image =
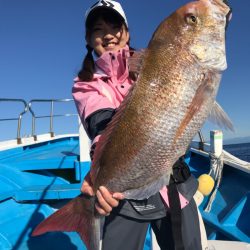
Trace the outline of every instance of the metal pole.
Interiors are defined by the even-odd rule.
[[[198,133],[200,140],[199,145],[199,149],[204,151],[204,145],[205,141],[203,136],[201,132],[202,131],[198,131]]]
[[[22,116],[20,114],[18,121],[17,136],[17,144],[22,144],[22,141],[20,133],[21,129],[21,120]]]
[[[50,136],[52,137],[56,136],[55,135],[53,131],[53,115],[54,111],[53,113],[54,109],[54,102],[52,99],[51,103],[51,107],[50,120]]]
[[[0,121],[9,120],[18,120],[17,133],[17,144],[22,144],[21,135],[21,129],[22,117],[28,110],[28,106],[26,101],[22,99],[5,98],[0,98],[0,102],[19,102],[23,103],[24,107],[24,110],[20,113],[18,118],[2,119],[0,119]]]
[[[30,113],[31,113],[32,117],[32,136],[34,139],[34,141],[37,141],[37,136],[35,131],[36,127],[36,117],[34,112],[31,107],[32,103],[32,100],[31,100],[28,105]]]

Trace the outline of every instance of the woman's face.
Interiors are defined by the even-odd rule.
[[[128,43],[129,39],[129,33],[126,29],[124,23],[121,27],[116,24],[113,24],[105,22],[102,18],[99,18],[94,24],[86,38],[88,45],[93,48],[96,53],[100,56],[105,52],[108,51],[117,51],[122,48]]]

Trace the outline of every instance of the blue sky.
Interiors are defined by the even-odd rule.
[[[79,69],[85,53],[84,30],[84,14],[86,9],[96,1],[88,0],[77,0],[71,1],[49,0],[0,0],[0,84],[1,88],[0,97],[9,98],[21,98],[27,101],[36,98],[71,98],[71,89],[73,80]],[[227,33],[227,54],[228,68],[224,73],[217,99],[226,111],[233,121],[236,133],[225,132],[225,138],[250,136],[250,114],[248,110],[250,106],[250,69],[249,65],[250,47],[250,24],[249,15],[250,1],[230,0],[233,10],[233,18]],[[183,0],[126,1],[119,1],[123,6],[127,16],[131,37],[131,45],[136,48],[145,48],[154,30],[162,20],[180,6],[188,2]],[[76,119],[71,118],[59,119],[56,125],[56,132],[77,132]],[[16,137],[16,122],[0,122],[0,140]],[[0,103],[0,118],[12,117],[17,111],[14,105]],[[22,133],[29,135],[31,128],[30,115],[25,115]],[[61,104],[54,108],[60,113],[63,108],[68,112],[75,112],[74,105],[65,106]],[[35,109],[38,115],[47,113],[49,108],[44,105]],[[210,129],[218,128],[208,122],[203,129],[206,135]],[[48,132],[48,122],[46,126],[41,125],[40,132]]]

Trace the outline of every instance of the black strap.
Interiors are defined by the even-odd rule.
[[[182,236],[182,232],[181,213],[181,206],[178,192],[176,183],[173,180],[168,187],[168,194],[170,210],[170,214],[172,231],[173,238],[174,240],[175,250],[184,250],[184,246]],[[172,176],[172,181],[173,179],[173,177]]]
[[[178,190],[177,189],[177,184],[183,183],[184,182],[189,178],[191,174],[188,166],[185,162],[183,157],[181,157],[173,166],[173,174],[172,174],[170,179],[170,183],[168,187],[168,194],[170,210],[170,214],[172,231],[175,247],[175,250],[184,250],[184,245],[182,235],[182,222],[181,207]]]

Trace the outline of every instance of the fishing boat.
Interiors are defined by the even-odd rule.
[[[4,118],[0,117],[0,123],[12,121],[17,123],[16,138],[0,142],[0,250],[37,250],[52,249],[68,250],[87,249],[76,232],[52,232],[36,237],[31,236],[32,230],[43,220],[71,199],[80,194],[81,182],[90,168],[89,147],[89,141],[82,127],[74,134],[63,134],[57,135],[53,128],[54,120],[58,117],[78,116],[74,113],[54,114],[54,106],[60,102],[69,103],[73,101],[72,99],[34,99],[28,102],[22,99],[12,99],[0,98],[0,102],[11,103],[22,105],[21,110],[13,117]],[[212,195],[200,198],[199,209],[205,223],[206,231],[206,237],[209,241],[209,249],[234,250],[250,249],[250,190],[250,163],[240,160],[222,149],[222,137],[217,131],[211,133],[211,143],[205,143],[200,132],[199,135],[200,141],[193,141],[185,156],[185,160],[192,172],[197,178],[203,174],[214,175],[216,182]],[[30,136],[22,137],[22,125],[23,117],[30,115],[31,131]],[[50,104],[51,109],[49,114],[44,116],[38,116],[33,107],[36,102],[36,105]],[[145,242],[144,250],[157,250],[154,238],[149,228]],[[49,120],[50,133],[40,135],[36,130],[38,121],[45,122]]]

